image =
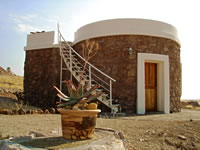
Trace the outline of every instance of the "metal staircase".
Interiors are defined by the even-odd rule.
[[[116,80],[107,75],[88,62],[81,83],[83,85],[88,84],[90,88],[94,85],[99,85],[99,88],[91,94],[97,94],[100,92],[104,93],[96,99],[100,102],[110,108],[112,114],[113,114],[117,113],[119,108],[119,104],[113,104],[112,89],[112,83],[117,81]],[[62,80],[63,71],[65,70],[69,70],[71,75],[71,81],[73,77],[79,82],[81,77],[81,73],[83,69],[84,66],[82,62],[86,61],[85,60],[82,56],[78,54],[64,38],[62,35],[58,25],[58,40],[60,52],[61,60],[60,80],[60,89],[62,92],[63,78]]]

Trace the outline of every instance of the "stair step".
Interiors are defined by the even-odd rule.
[[[73,64],[72,62],[72,66],[74,67],[78,67],[83,68],[82,65],[77,64]]]
[[[102,96],[107,98],[108,96],[108,94],[104,93]]]
[[[102,89],[95,89],[98,91],[102,92],[104,90]]]
[[[69,51],[65,50],[62,52],[64,53],[67,54],[65,53],[69,54]]]
[[[68,48],[63,48],[63,52],[68,53],[70,53],[70,49]]]
[[[67,68],[62,68],[62,70],[70,70]]]
[[[79,59],[75,60],[75,62],[80,62],[77,60]]]
[[[83,71],[78,70],[74,70],[74,72],[78,73],[78,74],[82,72]]]
[[[77,72],[81,72],[83,71],[74,67],[72,69]]]
[[[72,60],[75,60],[73,61],[78,60],[76,58],[72,57]],[[70,60],[70,58],[66,57],[65,58],[65,59]]]
[[[62,49],[71,51],[70,50],[70,48],[68,46],[67,48],[65,44],[64,47]]]
[[[84,78],[89,79],[89,76],[87,75],[83,75]]]
[[[66,53],[67,51],[69,53],[70,50],[65,48],[62,48],[62,51]]]
[[[103,99],[103,96],[105,93],[104,94],[103,89],[96,89],[97,93],[103,93],[102,96]]]
[[[72,63],[72,67],[74,68],[78,68],[79,69],[83,67],[81,66],[73,65]]]
[[[78,65],[72,63],[72,67],[80,67],[82,66]]]
[[[107,106],[110,107],[109,104],[109,102],[104,100],[100,101]]]
[[[87,79],[85,81],[87,82],[91,80]],[[93,80],[92,78],[91,82],[95,81]]]
[[[75,68],[81,70],[83,68],[79,66],[73,66],[73,68]]]
[[[105,97],[107,98],[103,99],[103,101],[108,101],[110,104],[110,100],[109,97]],[[104,93],[103,92],[102,96],[105,95],[109,95]],[[112,105],[118,105],[120,104],[116,104],[112,103]],[[113,98],[112,101],[114,100]]]
[[[82,67],[82,64],[81,63],[77,61],[78,62],[73,61],[75,62],[72,62],[72,64],[77,65],[81,65]]]
[[[70,55],[66,54],[63,55],[67,58],[70,58]],[[75,55],[72,55],[72,59],[75,58]]]

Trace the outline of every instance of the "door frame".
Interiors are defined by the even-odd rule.
[[[145,62],[149,62],[156,63],[157,65],[157,111],[160,111],[166,113],[164,114],[169,114],[169,110],[170,106],[169,97],[169,60],[168,55],[155,54],[147,53],[138,53],[137,56],[137,114],[144,114],[146,113],[145,106]]]

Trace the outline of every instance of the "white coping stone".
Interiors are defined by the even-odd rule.
[[[24,48],[25,52],[27,50],[34,50],[38,49],[49,48],[58,47],[58,44],[55,44],[55,32],[53,31],[49,31],[51,32],[43,32],[32,34],[28,34],[27,37],[27,43],[25,47]]]
[[[75,38],[73,43],[75,44],[83,40],[99,37],[115,35],[145,35],[150,36],[161,37],[173,40],[177,42],[180,46],[180,42],[178,36],[177,31],[175,27],[169,24],[162,22],[153,20],[141,19],[134,19],[128,18],[130,19],[117,19],[105,20],[96,22],[89,24],[88,24],[78,29],[75,33]]]

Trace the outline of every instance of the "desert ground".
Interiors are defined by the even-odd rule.
[[[115,118],[111,117],[97,118],[97,127],[106,128],[111,128],[120,131],[124,134],[126,140],[125,144],[128,150],[173,150],[177,149],[184,150],[200,150],[200,101],[199,103],[187,101],[182,104],[183,108],[180,113],[164,114],[152,114],[140,116],[138,115],[133,115],[125,117],[119,117]],[[0,114],[0,140],[15,136],[21,136],[28,135],[32,132],[40,133],[41,135],[49,137],[49,136],[54,137],[62,136],[61,125],[61,118],[60,114],[37,114],[15,115],[6,115]],[[25,109],[38,109],[31,106],[25,106],[17,100],[16,96],[12,94],[13,89],[21,90],[23,86],[23,77],[20,77],[11,75],[7,75],[6,71],[0,68],[0,110],[5,109],[13,109],[21,107]],[[11,88],[11,91],[7,90]]]
[[[131,150],[141,150],[146,149],[161,150],[173,150],[177,149],[192,150],[200,150],[200,111],[194,110],[183,109],[182,112],[178,113],[163,115],[165,114],[158,114],[142,116],[134,116],[114,118],[97,118],[97,127],[107,128],[111,128],[123,132],[125,136],[127,148]],[[61,127],[60,114],[35,114],[33,115],[0,115],[0,134],[2,138],[7,137],[23,135],[27,135],[31,132],[35,132],[43,134],[45,136],[62,136]]]

